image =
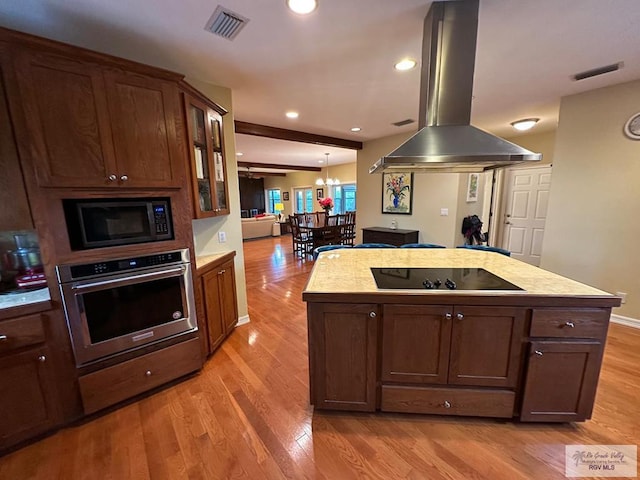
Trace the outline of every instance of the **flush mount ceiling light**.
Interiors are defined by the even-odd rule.
[[[361,131],[361,127],[354,127],[349,130],[352,132],[359,132]]]
[[[238,152],[237,151],[236,156],[243,156],[243,153],[242,152]]]
[[[521,131],[525,131],[530,129],[534,127],[540,119],[538,118],[527,118],[529,119],[524,119],[512,122],[511,125],[517,130]]]
[[[308,14],[312,12],[316,9],[317,5],[317,0],[287,0],[286,2],[289,9],[295,13],[303,15]]]
[[[291,119],[295,119],[299,117],[299,113],[294,111],[289,111],[285,113],[286,117]]]
[[[316,185],[319,186],[324,186],[324,185],[328,186],[339,185],[340,183],[339,179],[337,178],[330,178],[329,175],[329,153],[325,153],[326,159],[327,170],[326,173],[326,178],[324,181],[321,177],[316,180]]]
[[[414,60],[409,58],[405,58],[394,65],[394,69],[401,71],[405,71],[413,69],[416,65],[418,63]]]

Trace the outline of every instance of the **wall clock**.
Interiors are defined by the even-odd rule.
[[[639,112],[632,115],[628,120],[624,126],[624,132],[626,136],[634,140],[640,140],[640,112]]]

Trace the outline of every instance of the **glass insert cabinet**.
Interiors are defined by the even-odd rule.
[[[227,113],[225,109],[213,103],[185,94],[185,103],[190,149],[192,188],[194,204],[193,206],[195,219],[229,214],[227,177],[223,135],[223,116]]]

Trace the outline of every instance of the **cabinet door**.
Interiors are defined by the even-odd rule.
[[[32,161],[39,186],[72,187],[106,186],[115,184],[116,166],[112,143],[112,135],[102,72],[99,66],[62,57],[25,51],[19,54],[16,65],[19,80],[20,102],[24,111],[26,132],[15,132],[25,140],[20,142],[22,155]]]
[[[51,428],[58,422],[58,414],[55,393],[52,378],[53,374],[49,359],[49,350],[45,347],[27,350],[21,353],[7,356],[0,358],[0,372],[2,372],[2,382],[0,382],[0,409],[3,413],[3,419],[0,423],[0,450]]]
[[[383,341],[382,350],[382,382],[402,382],[432,384],[447,384],[447,379],[451,333],[451,306],[385,305],[383,309],[382,332]]]
[[[207,273],[202,276],[202,284],[204,292],[208,341],[208,353],[212,353],[225,337],[225,327],[221,305],[220,296],[220,290],[221,276],[218,269]]]
[[[590,418],[594,402],[602,354],[602,344],[596,341],[533,341],[530,345],[530,350],[521,413],[521,421],[560,422],[568,422],[581,421]]]
[[[19,230],[26,230],[34,228],[19,159],[7,101],[4,78],[5,58],[0,44],[0,173],[0,202],[3,206],[0,210],[0,231]]]
[[[449,368],[448,383],[458,385],[502,387],[512,388],[516,387],[519,375],[524,337],[525,317],[525,309],[505,307],[456,307],[453,317],[450,364]]]
[[[235,273],[233,261],[229,261],[222,266],[220,272],[220,304],[222,308],[222,312],[225,330],[225,334],[229,334],[237,324],[238,316],[237,300],[235,278]]]
[[[309,303],[307,309],[309,344],[310,391],[311,401],[316,408],[363,411],[374,411],[376,407],[377,341],[378,329],[377,304],[331,304]]]
[[[171,82],[140,75],[110,71],[105,71],[104,76],[113,133],[114,146],[117,163],[118,184],[125,186],[159,187],[180,186],[184,166],[177,135],[178,121],[180,113],[178,86]]]

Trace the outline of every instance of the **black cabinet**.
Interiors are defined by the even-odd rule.
[[[366,228],[363,228],[363,243],[384,243],[398,246],[410,243],[418,243],[418,237],[419,231],[417,230],[394,229],[381,227],[370,227]]]

